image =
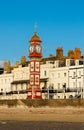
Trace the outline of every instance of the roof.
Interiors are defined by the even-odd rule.
[[[31,38],[29,42],[42,42],[40,38],[35,31],[34,34]]]

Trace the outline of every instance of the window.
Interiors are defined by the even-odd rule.
[[[60,89],[60,83],[58,83],[58,89]]]
[[[16,86],[15,90],[16,89],[15,91],[17,91],[17,85]]]
[[[23,74],[22,73],[18,76],[21,78],[23,78]]]
[[[64,77],[66,77],[66,73],[64,73]]]
[[[5,79],[5,84],[7,81],[7,79]]]
[[[26,72],[26,77],[28,77],[28,72]]]
[[[75,82],[73,82],[73,87],[75,87]]]
[[[81,75],[81,71],[79,71],[79,78]]]
[[[66,89],[66,83],[63,84],[63,89]]]
[[[60,99],[60,96],[58,96],[58,99]]]
[[[46,71],[44,71],[44,76],[46,76]]]
[[[81,87],[81,82],[79,82],[79,87]]]
[[[3,92],[3,89],[1,87],[1,92]]]
[[[54,77],[54,73],[52,73],[52,77]]]
[[[58,78],[60,78],[60,73],[58,73]]]
[[[75,78],[75,74],[77,73],[73,72],[73,78]]]
[[[21,90],[23,90],[23,84],[21,84]]]
[[[16,72],[16,78],[18,78],[18,74]]]

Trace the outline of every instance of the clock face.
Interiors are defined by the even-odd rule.
[[[29,49],[29,53],[33,53],[34,51],[34,46],[32,45],[30,45]]]
[[[36,51],[37,53],[41,53],[42,49],[40,45],[36,45]]]

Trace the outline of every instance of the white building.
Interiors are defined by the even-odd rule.
[[[52,57],[50,61],[50,59],[45,60],[45,63],[43,59],[41,62],[40,69],[40,86],[43,90],[44,88],[43,98],[49,98],[49,89],[53,89],[54,91],[52,98],[58,99],[59,98],[64,99],[62,98],[66,98],[75,97],[77,95],[81,95],[81,97],[83,97],[84,87],[83,89],[84,83],[84,66],[82,62],[80,65],[80,60],[76,60],[75,63],[74,60],[70,59],[65,59],[65,60],[61,65],[61,60],[52,60]],[[3,94],[22,94],[26,94],[27,96],[27,88],[28,90],[30,80],[29,75],[30,75],[29,72],[30,66],[29,61],[26,66],[23,67],[20,63],[16,69],[16,67],[10,72],[12,73],[6,73],[6,71],[3,72],[5,73],[0,74],[0,93]],[[73,62],[71,62],[72,60]],[[26,96],[25,97],[26,99]]]
[[[84,87],[83,89],[84,79],[84,65],[79,63],[79,60],[76,60],[74,64],[74,60],[73,59],[73,64],[69,63],[71,62],[71,59],[65,59],[65,60],[64,64],[61,64],[60,66],[61,60],[52,60],[52,58],[44,61],[46,62],[41,61],[40,70],[41,71],[40,76],[40,86],[43,90],[44,88],[43,98],[49,98],[53,97],[52,98],[56,99],[61,98],[61,99],[66,98],[75,97],[77,95],[81,95],[81,97],[83,97],[83,93]],[[10,72],[12,73],[6,73],[6,71],[3,72],[5,73],[0,74],[0,93],[3,94],[19,94],[19,95],[23,94],[23,96],[21,97],[27,96],[27,88],[28,90],[30,80],[29,75],[30,75],[29,73],[30,65],[28,61],[28,64],[26,66],[22,67],[21,63],[17,68],[12,68],[14,69]],[[51,97],[50,97],[49,96],[49,89],[53,89],[54,92]]]
[[[8,73],[10,74],[4,73],[2,74],[0,74],[0,93],[1,93],[5,94],[10,92],[11,90],[11,83],[12,83],[14,79],[12,78],[14,77],[13,73]]]
[[[75,65],[69,67],[69,80],[68,85],[69,83],[69,89],[74,92],[75,92],[75,95],[81,95],[81,98],[84,97],[84,93],[83,95],[84,91],[84,65],[82,64],[81,66],[80,61],[81,60],[76,60],[75,63]]]

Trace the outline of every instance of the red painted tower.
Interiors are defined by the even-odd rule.
[[[33,36],[31,38],[29,42],[30,42],[29,50],[30,64],[30,86],[28,90],[28,97],[26,98],[30,98],[35,99],[38,98],[36,99],[42,98],[42,93],[40,87],[40,60],[42,56],[42,51],[41,42],[42,42],[36,32],[35,32]]]

